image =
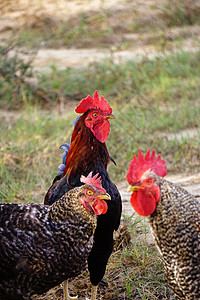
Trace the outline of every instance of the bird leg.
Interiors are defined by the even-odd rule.
[[[73,300],[78,299],[78,296],[71,297],[69,294],[68,287],[68,280],[65,280],[63,283],[63,300]]]
[[[91,300],[96,300],[97,292],[97,286],[92,285],[91,294]]]
[[[97,292],[97,286],[92,285],[91,294],[91,299],[87,298],[84,300],[96,300]]]

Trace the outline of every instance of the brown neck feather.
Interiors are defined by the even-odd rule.
[[[67,156],[66,165],[63,176],[67,175],[68,181],[70,176],[75,174],[77,169],[79,169],[81,173],[89,172],[91,169],[95,161],[99,159],[103,162],[106,168],[109,161],[109,154],[105,143],[102,143],[97,140],[89,128],[85,124],[85,118],[87,117],[88,111],[79,118],[75,126],[72,134],[71,143]]]

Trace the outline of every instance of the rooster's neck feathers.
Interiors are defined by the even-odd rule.
[[[63,176],[67,175],[68,181],[71,175],[75,175],[76,171],[79,170],[80,174],[84,174],[86,172],[90,171],[94,161],[99,160],[103,162],[106,168],[109,161],[109,154],[105,143],[102,143],[97,140],[89,128],[85,124],[85,119],[88,113],[84,113],[79,119],[76,124],[72,134],[71,144],[67,155],[66,166],[64,171]]]

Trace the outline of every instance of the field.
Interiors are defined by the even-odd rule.
[[[188,0],[183,3],[178,0],[146,1],[142,3],[138,1],[79,1],[47,0],[42,2],[34,0],[30,6],[30,1],[20,0],[16,1],[8,0],[0,2],[0,93],[0,196],[1,202],[42,202],[45,193],[58,171],[57,167],[61,162],[62,152],[58,147],[65,142],[69,142],[73,128],[73,122],[76,117],[74,110],[82,98],[97,91],[108,100],[112,107],[117,120],[111,120],[111,133],[106,144],[117,165],[109,164],[109,174],[120,190],[123,200],[123,215],[121,231],[116,234],[115,250],[110,259],[105,276],[106,283],[99,288],[99,295],[104,299],[174,299],[166,283],[162,263],[155,246],[145,219],[139,218],[130,206],[129,201],[130,196],[127,192],[126,174],[130,160],[139,148],[143,151],[153,147],[165,159],[168,169],[168,178],[196,194],[200,193],[200,124],[199,120],[200,110],[200,8],[199,1]],[[71,283],[80,300],[89,297],[90,285],[87,271]],[[62,289],[58,286],[45,295],[33,299],[62,299]]]

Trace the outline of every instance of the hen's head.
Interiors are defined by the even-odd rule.
[[[97,215],[104,214],[106,213],[108,208],[107,203],[103,200],[111,200],[110,196],[102,186],[101,183],[101,177],[98,177],[98,173],[92,177],[92,173],[91,171],[87,177],[84,177],[82,174],[80,181],[86,184],[84,185],[80,188],[81,190],[78,197],[80,201],[85,207],[87,210],[92,211]]]
[[[155,160],[155,150],[152,151],[152,155],[150,157],[150,148],[144,157],[140,149],[138,152],[138,160],[135,154],[132,161],[131,161],[127,175],[127,180],[130,185],[130,190],[133,191],[131,198],[131,203],[136,212],[142,216],[146,216],[150,215],[154,212],[156,208],[156,204],[159,200],[160,196],[160,188],[157,181],[157,176],[164,177],[167,173],[167,168],[165,164],[165,160],[161,160],[160,154]]]
[[[104,143],[107,139],[109,135],[110,129],[110,124],[108,120],[109,119],[114,119],[115,117],[112,113],[112,109],[109,104],[103,96],[102,95],[100,99],[97,91],[95,91],[93,99],[89,94],[86,98],[82,99],[80,103],[75,110],[78,113],[83,114],[81,113],[86,113],[85,121],[85,125],[89,128],[94,135],[100,142]]]

